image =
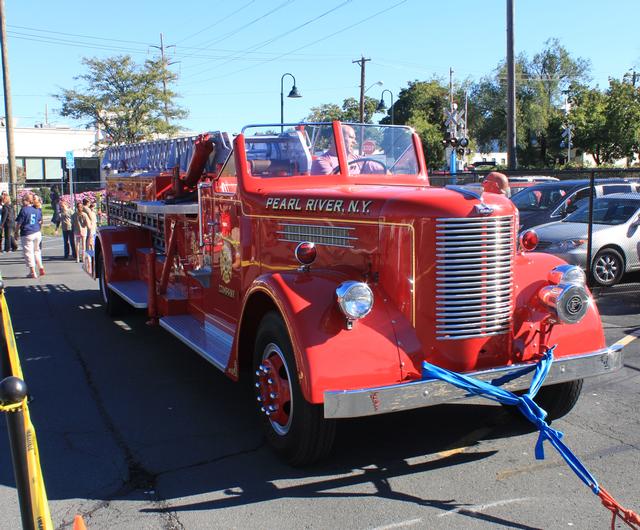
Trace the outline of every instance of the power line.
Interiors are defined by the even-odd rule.
[[[402,0],[386,8],[381,10],[355,23],[345,27],[321,38],[290,51],[279,55],[273,58],[266,60],[261,64],[266,64],[292,54],[306,48],[317,44],[364,23],[407,2],[409,0]],[[196,84],[224,78],[253,68],[260,65],[254,65],[228,73],[224,75],[214,77],[198,81],[190,84]]]
[[[267,40],[258,43],[246,49],[241,51],[236,55],[231,57],[221,64],[199,71],[194,75],[196,76],[211,70],[219,68],[235,60],[240,58],[245,54],[254,52],[300,29],[309,25],[352,2],[354,0],[346,0],[336,6],[310,19],[309,19],[295,27]],[[200,63],[201,65],[208,63]]]
[[[216,44],[230,37],[235,35],[245,29],[260,21],[274,13],[290,4],[297,0],[286,0],[269,11],[245,24],[226,33],[221,36],[206,42],[200,44],[200,48],[207,46]],[[186,58],[191,56],[189,54],[183,57]]]
[[[236,14],[255,2],[255,0],[251,0],[230,14],[214,23],[176,42],[177,45],[208,30],[218,25],[227,20]]]

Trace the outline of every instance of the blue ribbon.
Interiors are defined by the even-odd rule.
[[[423,379],[437,379],[442,380],[466,391],[471,395],[481,396],[508,405],[515,406],[540,432],[535,447],[535,457],[539,460],[545,459],[543,441],[548,440],[575,473],[595,494],[599,494],[599,485],[593,476],[580,461],[562,441],[563,433],[550,427],[545,420],[548,413],[535,403],[534,399],[552,366],[554,346],[547,350],[537,364],[525,367],[515,373],[487,382],[442,368],[424,361],[423,366]],[[524,395],[517,395],[498,386],[534,370],[529,390]]]

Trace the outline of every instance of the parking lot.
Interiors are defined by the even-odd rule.
[[[69,528],[75,513],[83,513],[89,528],[345,528],[368,529],[422,528],[609,528],[610,517],[597,498],[578,480],[550,446],[544,461],[533,458],[537,433],[499,406],[487,403],[445,405],[400,414],[340,422],[336,448],[329,460],[307,469],[291,469],[278,461],[263,441],[249,387],[232,382],[160,328],[147,326],[145,315],[133,312],[114,322],[105,316],[95,283],[84,274],[76,263],[55,258],[60,252],[59,238],[45,240],[47,276],[27,281],[20,253],[2,254],[0,264],[27,383],[33,398],[30,407],[38,438],[53,520],[58,528]],[[638,512],[637,463],[640,456],[637,404],[640,396],[640,341],[634,341],[640,312],[640,274],[631,274],[619,286],[595,291],[609,343],[626,343],[626,363],[621,372],[587,381],[580,401],[571,414],[553,425],[566,434],[565,441],[600,481],[621,503]],[[4,422],[0,428],[0,528],[18,528],[19,517]]]

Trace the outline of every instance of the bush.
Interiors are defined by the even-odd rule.
[[[36,193],[39,195],[44,205],[45,204],[49,204],[50,202],[50,197],[51,193],[49,187],[41,187]]]

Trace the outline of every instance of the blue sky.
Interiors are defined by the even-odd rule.
[[[280,112],[280,79],[285,72],[294,74],[303,99],[285,99],[285,122],[304,118],[312,107],[328,102],[341,103],[344,98],[359,95],[360,68],[351,62],[363,55],[371,60],[366,67],[367,87],[381,80],[384,86],[372,86],[366,95],[378,98],[384,88],[396,95],[411,80],[429,79],[434,75],[447,79],[450,66],[456,79],[477,79],[491,72],[505,56],[505,0],[459,0],[452,2],[425,0],[248,0],[198,2],[187,0],[176,2],[110,0],[106,2],[32,0],[5,0],[14,115],[23,127],[44,121],[46,105],[50,122],[59,125],[78,125],[56,114],[59,104],[51,95],[78,84],[73,78],[82,72],[81,57],[105,57],[129,53],[139,62],[158,53],[159,34],[163,32],[167,52],[180,79],[176,87],[190,116],[180,124],[191,131],[224,130],[235,132],[248,123],[278,123]],[[634,66],[640,73],[640,41],[637,36],[638,0],[564,0],[515,0],[516,52],[537,53],[548,38],[557,37],[574,56],[591,60],[593,83],[605,87],[609,76],[619,77]],[[291,87],[291,78],[285,78],[285,95]]]

